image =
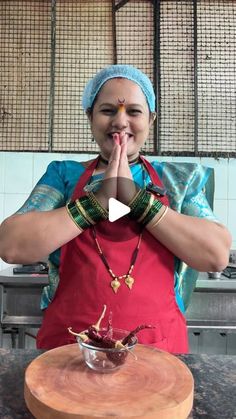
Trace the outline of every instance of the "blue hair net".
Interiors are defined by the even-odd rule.
[[[104,83],[110,79],[119,77],[128,79],[138,84],[145,96],[151,113],[155,111],[155,95],[154,91],[153,86],[148,76],[138,69],[130,65],[117,65],[112,65],[103,69],[96,74],[95,77],[90,80],[85,87],[83,94],[82,101],[82,105],[84,110],[91,108],[98,93]]]

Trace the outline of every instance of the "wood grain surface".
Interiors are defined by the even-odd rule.
[[[142,345],[136,345],[134,352],[138,360],[129,355],[127,361],[118,371],[108,374],[97,373],[88,368],[83,361],[81,353],[77,344],[73,344],[57,348],[44,353],[31,362],[25,373],[25,401],[32,414],[38,419],[76,419],[112,418],[117,417],[121,418],[172,419],[186,419],[191,411],[193,400],[193,392],[194,384],[192,375],[186,365],[176,357],[166,352]]]

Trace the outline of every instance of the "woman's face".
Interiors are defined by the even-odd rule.
[[[140,87],[135,83],[127,79],[121,78],[114,78],[106,82],[101,89],[97,97],[91,114],[88,115],[90,121],[92,134],[100,148],[102,157],[109,158],[111,152],[114,144],[113,134],[123,131],[127,134],[127,155],[131,159],[136,157],[148,136],[150,127],[153,122],[153,115],[150,111],[145,97]]]

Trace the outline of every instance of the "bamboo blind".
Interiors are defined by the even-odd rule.
[[[235,96],[236,86],[236,65],[235,24],[236,4],[234,0],[0,0],[0,150],[28,151],[97,152],[96,142],[92,141],[89,125],[81,107],[82,93],[87,80],[103,67],[115,63],[127,63],[135,65],[148,74],[154,84],[158,100],[158,120],[145,146],[145,151],[151,154],[176,155],[191,155],[236,156]]]
[[[236,2],[233,0],[225,2],[220,0],[215,4],[211,1],[207,0],[201,2],[198,6],[198,95],[199,108],[198,131],[199,150],[203,152],[206,148],[209,152],[215,151],[236,152]]]
[[[161,79],[160,83],[161,101],[161,111],[160,115],[161,125],[160,136],[159,140],[161,145],[161,152],[170,152],[172,147],[176,152],[180,152],[184,149],[188,152],[193,152],[194,148],[194,60],[193,37],[193,11],[192,2],[187,1],[183,2],[174,1],[166,1],[161,4],[160,41],[160,67]]]
[[[51,25],[50,12],[50,1],[1,1],[0,6],[0,64],[1,68],[0,91],[1,124],[0,137],[0,146],[2,150],[34,150],[43,151],[48,149],[49,109],[50,87],[50,29]]]

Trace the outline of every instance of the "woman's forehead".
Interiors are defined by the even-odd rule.
[[[102,87],[97,97],[97,102],[101,103],[102,102],[111,102],[119,103],[120,99],[126,103],[130,102],[134,103],[147,104],[145,96],[142,91],[138,84],[130,80],[123,78],[114,78],[107,81]]]

